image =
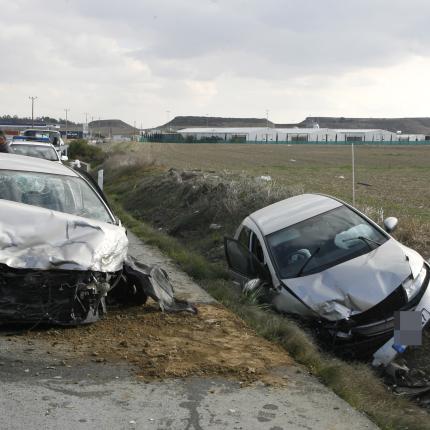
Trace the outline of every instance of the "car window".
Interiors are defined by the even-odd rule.
[[[248,227],[244,226],[242,226],[242,231],[241,229],[240,233],[238,237],[238,240],[242,245],[248,249],[249,249],[251,233],[251,231]]]
[[[49,131],[35,130],[28,130],[24,132],[24,136],[29,136],[37,138],[49,138],[50,136],[50,135]]]
[[[264,264],[264,255],[262,246],[260,241],[254,232],[253,234],[252,232],[251,245],[251,250],[252,252],[256,257],[260,263]]]
[[[0,170],[0,199],[9,200],[71,214],[109,223],[113,222],[112,218],[102,201],[91,187],[82,178],[78,177],[65,176],[31,172]]]
[[[235,240],[230,239],[226,239],[225,248],[230,269],[250,279],[261,278],[261,274],[260,265],[253,254],[244,246],[239,242]]]
[[[51,161],[59,161],[58,155],[55,150],[55,149],[47,145],[46,146],[38,145],[11,144],[10,148],[13,153],[20,155],[30,156],[38,158],[45,159]]]
[[[307,274],[314,273],[369,252],[378,247],[389,238],[377,229],[364,218],[344,205],[337,208],[303,221],[294,225],[278,231],[267,236],[268,244],[281,277],[285,279]]]

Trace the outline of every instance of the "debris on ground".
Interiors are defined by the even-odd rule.
[[[186,301],[174,298],[174,289],[168,278],[167,274],[164,270],[157,266],[148,266],[140,262],[132,256],[127,256],[124,266],[124,275],[128,283],[140,287],[144,295],[151,298],[158,303],[162,311],[173,312],[177,312],[186,311],[192,313],[197,313],[197,309],[191,304]]]
[[[283,349],[260,337],[239,318],[220,305],[199,305],[199,311],[197,315],[190,314],[160,313],[155,303],[151,302],[144,307],[136,307],[125,310],[113,310],[96,325],[81,326],[64,330],[51,330],[31,332],[25,335],[30,340],[45,340],[55,352],[77,356],[83,359],[97,355],[101,363],[124,360],[135,366],[139,377],[146,381],[171,377],[204,376],[220,376],[233,378],[245,384],[260,381],[269,385],[281,386],[286,384],[285,379],[272,375],[270,369],[285,366],[291,366],[293,361]]]
[[[395,362],[390,363],[384,370],[384,379],[394,394],[405,397],[411,400],[415,400],[421,406],[430,407],[430,375],[421,369],[413,368],[409,368],[405,360],[403,359],[401,363]]]
[[[222,228],[222,226],[220,224],[212,223],[209,225],[209,229],[212,230],[218,230]]]

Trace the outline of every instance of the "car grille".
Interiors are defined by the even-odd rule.
[[[401,285],[382,301],[370,309],[360,314],[351,317],[351,320],[354,321],[357,325],[364,324],[369,324],[388,319],[393,317],[393,313],[398,310],[404,311],[414,309],[421,299],[426,291],[429,284],[429,276],[430,278],[429,270],[427,270],[427,274],[420,292],[408,303],[406,293]]]
[[[393,317],[393,311],[401,309],[407,305],[407,299],[406,294],[402,286],[401,285],[382,301],[368,310],[357,315],[352,316],[351,319],[357,324],[367,324],[387,319]]]

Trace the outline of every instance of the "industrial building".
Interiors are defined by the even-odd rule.
[[[311,142],[323,143],[328,142],[334,143],[339,142],[407,142],[430,141],[430,137],[422,134],[410,134],[394,133],[386,130],[378,129],[338,129],[320,128],[316,127],[312,128],[294,128],[238,127],[236,128],[186,128],[177,131],[185,141],[220,142],[240,142],[273,143],[294,142],[298,143]]]

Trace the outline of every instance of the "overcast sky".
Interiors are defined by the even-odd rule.
[[[276,122],[299,122],[307,116],[371,116],[375,117],[430,116],[430,2],[426,0],[115,0],[0,0],[1,12],[0,40],[2,59],[0,63],[0,114],[31,115],[29,95],[38,96],[34,114],[64,117],[64,108],[70,109],[69,116],[73,121],[84,121],[86,111],[90,117],[106,119],[117,118],[148,127],[164,123],[168,115],[200,115],[246,117],[264,117],[268,108],[270,119]]]

